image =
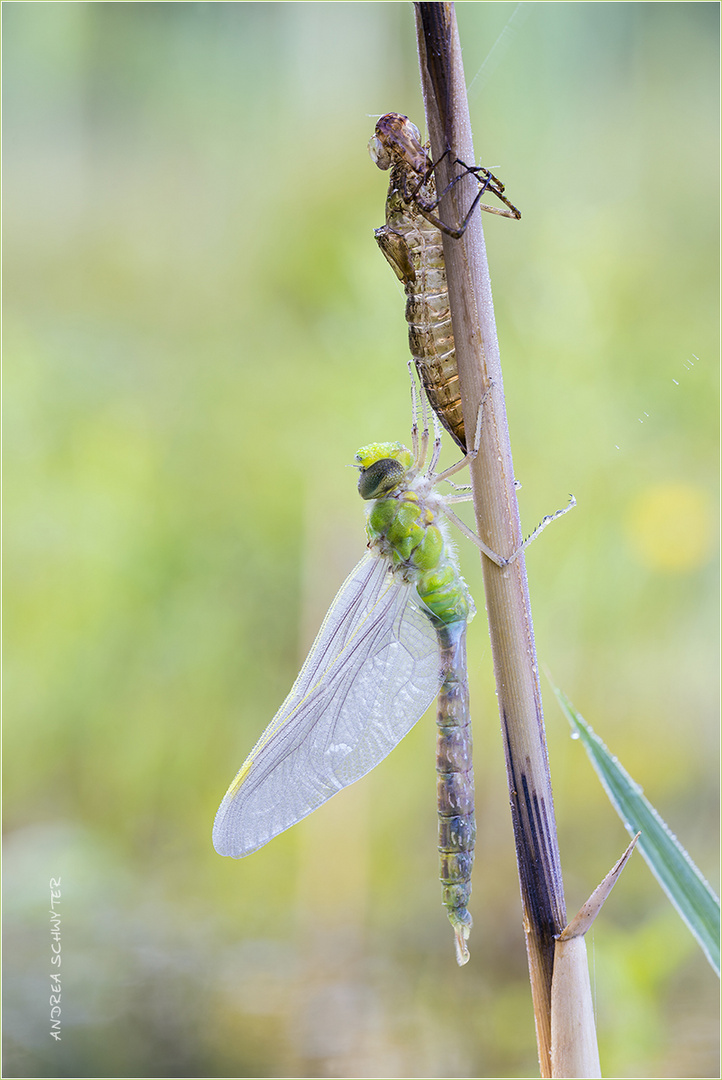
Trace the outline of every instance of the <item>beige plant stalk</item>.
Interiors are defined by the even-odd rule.
[[[555,1052],[552,1073],[552,986],[557,940],[567,922],[524,553],[503,569],[482,555],[483,576],[511,805],[541,1076],[600,1076],[593,1016],[584,988],[589,986],[583,935],[566,952],[563,964],[571,968],[561,981],[559,992],[566,1018],[562,1025],[565,1047],[561,1056]],[[466,431],[474,431],[481,398],[488,387],[492,388],[485,404],[480,451],[471,468],[477,526],[481,539],[494,551],[508,557],[522,542],[490,281],[480,213],[475,213],[461,239],[443,236],[444,251]],[[416,3],[419,60],[432,157],[436,163],[437,191],[444,191],[452,175],[452,160],[475,162],[458,32],[452,3]],[[441,203],[441,217],[448,222],[462,222],[474,195],[472,183],[457,183]]]

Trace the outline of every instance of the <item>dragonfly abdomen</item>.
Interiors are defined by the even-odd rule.
[[[413,203],[407,204],[400,197],[390,200],[386,226],[374,231],[377,243],[404,286],[407,298],[405,315],[408,325],[409,347],[420,378],[432,407],[447,430],[462,449],[466,449],[459,383],[441,232],[421,216]]]
[[[439,690],[437,720],[437,778],[438,842],[443,903],[455,933],[458,963],[463,965],[470,958],[466,944],[472,923],[468,909],[476,832],[474,809],[474,790],[471,729],[468,687],[466,676],[466,623],[455,623],[438,629],[441,652],[442,683]]]

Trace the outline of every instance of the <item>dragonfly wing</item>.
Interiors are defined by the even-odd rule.
[[[375,767],[412,728],[436,695],[439,684],[439,646],[436,631],[421,606],[415,586],[391,574],[384,560],[368,554],[351,573],[335,598],[291,692],[235,777],[216,815],[213,836],[216,851],[238,858],[249,854],[317,808],[331,796]]]

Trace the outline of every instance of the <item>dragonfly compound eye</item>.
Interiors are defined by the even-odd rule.
[[[392,167],[393,161],[392,157],[386,148],[376,135],[373,135],[368,144],[369,153],[373,162],[382,170],[387,170]]]
[[[368,467],[361,470],[358,485],[359,493],[364,500],[370,500],[379,498],[389,493],[405,479],[407,470],[400,462],[392,458],[384,458],[376,461]]]

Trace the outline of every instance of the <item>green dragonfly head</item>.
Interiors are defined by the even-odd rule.
[[[359,449],[356,455],[355,464],[360,470],[358,489],[363,500],[372,500],[380,498],[388,494],[404,482],[413,464],[413,455],[402,443],[374,443]]]

